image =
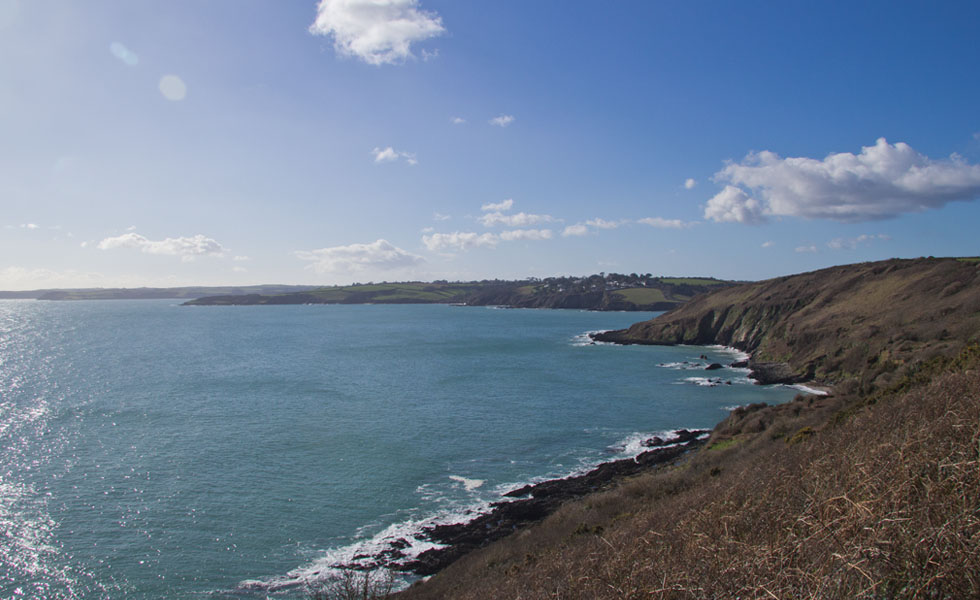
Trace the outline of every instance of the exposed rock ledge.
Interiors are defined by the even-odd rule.
[[[666,439],[655,437],[647,440],[642,444],[650,449],[635,457],[603,463],[587,473],[528,485],[504,494],[509,499],[491,504],[491,511],[464,523],[444,524],[429,527],[417,536],[444,545],[424,552],[410,562],[400,562],[405,556],[402,550],[410,544],[405,540],[396,540],[390,543],[388,548],[373,557],[363,556],[355,559],[372,558],[369,564],[337,565],[358,569],[384,567],[425,576],[434,574],[466,554],[512,533],[517,529],[540,521],[555,511],[564,503],[596,491],[620,479],[660,465],[671,463],[688,452],[704,444],[709,430],[679,430]]]

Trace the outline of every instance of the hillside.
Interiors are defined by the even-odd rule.
[[[187,305],[363,304],[437,303],[479,306],[505,306],[519,308],[561,308],[595,310],[658,311],[671,309],[704,292],[727,286],[732,283],[708,278],[661,278],[648,275],[603,274],[584,277],[567,277],[513,281],[489,280],[469,282],[419,282],[364,284],[320,288],[294,293],[208,296],[189,301]]]
[[[753,365],[771,374],[783,370],[789,379],[815,377],[835,385],[833,396],[799,396],[787,405],[738,407],[713,430],[706,445],[681,459],[622,479],[580,500],[567,502],[544,520],[465,556],[431,578],[397,595],[403,599],[550,598],[957,598],[980,597],[980,276],[980,262],[974,259],[918,259],[851,265],[718,290],[657,318],[598,338],[627,344],[726,343],[753,353]]]
[[[724,344],[752,353],[752,366],[760,380],[768,382],[817,381],[831,384],[852,378],[864,386],[889,382],[906,365],[940,354],[954,354],[980,333],[980,263],[970,259],[893,260],[836,267],[723,289],[700,297],[661,317],[620,330],[596,335],[597,340],[628,344]]]

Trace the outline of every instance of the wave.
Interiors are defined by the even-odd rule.
[[[380,524],[364,526],[354,534],[355,540],[348,544],[326,550],[315,559],[284,574],[264,579],[249,579],[239,582],[235,592],[277,593],[316,584],[334,577],[339,577],[348,569],[367,571],[385,568],[394,568],[412,561],[425,551],[444,546],[426,539],[425,531],[437,525],[468,522],[491,510],[491,503],[506,499],[502,496],[507,492],[546,481],[585,474],[605,462],[635,457],[652,448],[644,445],[645,441],[660,437],[663,448],[675,445],[669,442],[682,430],[662,430],[651,432],[633,432],[606,448],[607,454],[603,457],[583,458],[579,466],[567,472],[551,474],[517,482],[503,483],[485,489],[486,480],[450,475],[448,479],[459,484],[468,492],[483,492],[477,497],[471,494],[468,501],[462,501],[443,490],[432,489],[439,486],[425,485],[419,487],[420,500],[440,502],[445,505],[426,515],[418,508],[407,510],[401,513],[404,517],[374,533],[369,533]],[[395,586],[400,590],[419,577],[411,574],[395,573]]]
[[[616,343],[593,340],[591,336],[593,334],[604,333],[611,330],[591,330],[575,335],[571,340],[571,345],[576,347],[587,346],[609,345],[613,347]]]

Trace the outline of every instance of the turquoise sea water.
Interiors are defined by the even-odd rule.
[[[116,301],[59,303],[0,300],[0,598],[233,598],[302,597],[301,583],[330,573],[330,566],[403,536],[414,543],[411,553],[428,547],[411,536],[425,523],[457,519],[527,481],[563,475],[639,451],[638,441],[663,430],[713,426],[735,404],[788,401],[795,389],[750,385],[743,371],[687,369],[692,363],[731,362],[733,354],[720,348],[588,345],[585,332],[626,326],[653,314],[501,309],[440,306],[330,306],[180,307],[173,301]],[[733,385],[704,386],[709,375]]]

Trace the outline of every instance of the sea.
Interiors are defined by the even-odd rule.
[[[659,313],[511,309],[433,305],[324,305],[185,307],[173,300],[47,302],[28,300],[0,300],[0,598],[304,598],[308,586],[337,574],[336,565],[366,560],[393,540],[406,540],[408,557],[434,546],[419,533],[428,525],[471,519],[505,492],[525,484],[584,471],[602,462],[637,455],[644,439],[680,428],[711,428],[734,407],[755,402],[783,403],[799,392],[785,386],[754,386],[743,369],[703,370],[710,363],[730,364],[740,354],[722,347],[593,345],[587,333],[624,327]]]

